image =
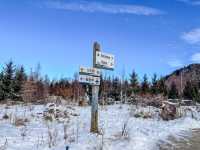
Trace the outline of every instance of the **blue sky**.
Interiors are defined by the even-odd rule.
[[[114,54],[116,58],[116,69],[112,74],[120,76],[124,69],[127,75],[134,69],[141,77],[145,72],[150,76],[154,73],[161,75],[165,75],[182,66],[193,63],[200,63],[200,0],[100,0],[86,0],[82,1],[78,0],[0,0],[0,64],[1,66],[6,62],[11,59],[17,64],[23,64],[28,72],[35,67],[37,63],[41,64],[43,74],[48,74],[51,78],[68,77],[72,77],[74,73],[78,71],[79,65],[88,66],[92,66],[92,45],[94,41],[98,41],[101,45],[102,51]],[[106,70],[106,73],[112,73]]]

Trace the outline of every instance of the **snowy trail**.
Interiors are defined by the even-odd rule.
[[[65,150],[66,145],[69,145],[70,149],[68,150],[98,150],[102,143],[102,135],[95,135],[90,133],[90,107],[81,107],[73,106],[73,109],[69,109],[65,106],[60,106],[60,109],[67,110],[72,113],[78,114],[80,115],[71,115],[67,130],[68,134],[68,138],[66,142],[63,138],[63,121],[53,121],[52,123],[48,123],[44,121],[41,113],[44,111],[45,107],[41,105],[33,105],[34,109],[32,110],[27,106],[13,106],[8,109],[5,109],[5,106],[1,106],[0,111],[0,119],[5,113],[10,114],[14,114],[20,117],[24,116],[31,120],[27,123],[26,130],[26,135],[23,140],[23,138],[21,135],[24,127],[17,127],[9,120],[5,120],[1,119],[0,124],[0,145],[6,145],[7,150]],[[104,150],[119,150],[123,149],[128,150],[154,150],[159,149],[158,142],[162,140],[167,142],[169,136],[172,136],[178,139],[183,137],[183,133],[189,132],[192,129],[200,128],[200,123],[199,119],[192,119],[190,116],[167,122],[160,120],[156,117],[149,119],[136,118],[130,115],[131,110],[129,105],[123,105],[121,109],[119,105],[115,105],[111,106],[107,106],[103,110],[100,106],[99,120],[100,119],[99,123],[100,129],[104,130],[103,147]],[[57,131],[56,139],[56,143],[54,147],[49,148],[48,141],[48,128]],[[122,128],[124,124],[128,119],[127,128],[127,137],[121,137]],[[151,112],[157,112],[157,109],[151,108]],[[143,111],[148,111],[149,108],[139,108],[145,110]],[[200,114],[196,112],[195,116],[200,116]],[[7,139],[7,143],[5,144],[6,139]]]

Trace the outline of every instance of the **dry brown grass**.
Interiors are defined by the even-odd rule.
[[[17,126],[25,126],[27,122],[28,122],[30,121],[26,118],[20,118],[16,117],[14,121],[14,125]]]

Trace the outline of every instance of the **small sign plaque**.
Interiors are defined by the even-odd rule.
[[[103,69],[113,70],[114,68],[114,55],[103,53],[100,51],[96,51],[96,56],[95,67]]]
[[[101,73],[100,69],[94,68],[92,68],[80,67],[79,72],[79,74],[81,74],[85,75],[83,74],[88,75],[100,77]]]
[[[88,84],[91,85],[100,85],[100,77],[90,76],[92,75],[86,75],[80,74],[79,77],[79,82],[82,83]]]

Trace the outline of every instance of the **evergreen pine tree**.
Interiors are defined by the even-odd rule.
[[[168,96],[169,99],[175,99],[179,98],[179,96],[177,88],[175,82],[172,82],[171,87],[169,91],[169,95]]]
[[[200,95],[198,86],[196,84],[194,85],[193,86],[192,91],[193,99],[194,101],[199,102],[200,102]]]
[[[4,100],[4,96],[3,83],[3,76],[4,78],[3,72],[0,72],[0,100]]]
[[[156,95],[157,94],[159,93],[158,82],[157,78],[157,74],[154,74],[152,79],[152,83],[151,90],[152,94]]]
[[[183,91],[183,96],[185,99],[189,99],[192,100],[193,98],[193,87],[191,82],[189,81],[187,81],[185,87]]]
[[[22,65],[21,67],[16,69],[14,80],[14,84],[13,88],[14,88],[15,97],[14,98],[22,99],[21,98],[21,92],[22,86],[24,82],[27,78],[26,74],[25,73],[24,67]]]
[[[134,70],[133,70],[130,76],[130,81],[131,91],[136,94],[137,93],[139,92],[139,87],[138,76]]]
[[[198,88],[199,90],[198,85],[198,84],[193,83],[189,81],[187,81],[185,87],[183,91],[183,94],[184,98],[196,101],[200,101],[200,96]]]
[[[118,100],[116,101],[120,100],[120,86],[121,88],[120,83],[120,81],[117,77],[113,79],[113,83],[112,86],[113,84],[112,93],[112,97],[116,100]]]
[[[109,75],[106,79],[107,88],[106,93],[107,91],[107,96],[110,97],[112,97],[112,94],[113,84],[110,76]]]
[[[11,61],[9,62],[8,62],[3,70],[4,75],[3,78],[2,85],[4,93],[4,98],[9,99],[13,99],[15,97],[14,88],[14,77],[15,67],[12,61]]]
[[[149,84],[147,75],[145,74],[143,78],[143,80],[141,84],[141,90],[142,94],[147,94],[149,91]]]
[[[158,92],[164,95],[165,96],[169,95],[168,94],[167,85],[166,87],[164,78],[161,77],[159,81],[158,82]]]

